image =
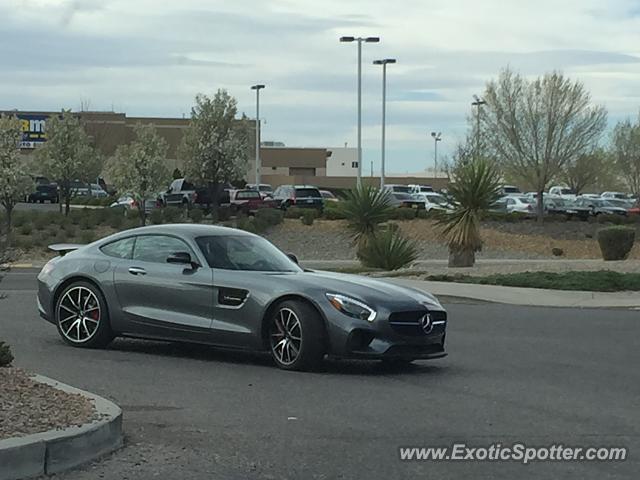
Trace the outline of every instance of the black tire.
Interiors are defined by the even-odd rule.
[[[278,304],[268,323],[268,336],[270,353],[278,367],[285,370],[303,371],[316,369],[322,361],[326,352],[326,342],[323,321],[318,311],[306,302],[298,300],[287,300]],[[278,328],[277,324],[282,311],[284,315],[292,311],[299,323],[299,328],[292,328],[289,343],[295,347],[296,343],[293,339],[299,336],[298,352],[294,359],[289,357],[290,362],[283,358],[284,353],[278,353],[278,346],[285,337]],[[295,351],[292,347],[290,352]]]
[[[115,337],[111,329],[107,304],[101,291],[91,283],[84,281],[76,281],[66,287],[60,294],[57,299],[54,312],[55,319],[58,332],[65,343],[75,347],[88,348],[105,348]],[[83,318],[79,318],[79,312],[75,311],[78,315],[74,316],[74,307],[75,303],[80,304]],[[75,301],[76,291],[79,291],[80,302]],[[75,333],[77,333],[77,338],[73,339]],[[72,326],[77,323],[77,327]]]

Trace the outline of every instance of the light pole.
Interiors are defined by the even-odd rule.
[[[480,120],[481,106],[486,104],[486,101],[480,99],[477,95],[473,95],[474,101],[471,105],[477,107],[477,120],[476,143],[476,159],[479,159],[480,155]]]
[[[386,59],[376,60],[372,63],[375,65],[382,65],[383,72],[382,79],[382,128],[381,151],[381,165],[380,188],[384,188],[385,174],[385,163],[386,119],[386,72],[387,64],[391,64],[396,63],[396,59],[388,58]]]
[[[260,119],[259,108],[260,90],[266,86],[261,84],[257,84],[252,86],[251,85],[251,89],[256,91],[256,129],[255,160],[255,175],[256,189],[260,192],[261,175],[260,154]]]
[[[437,169],[438,147],[438,142],[442,141],[442,134],[441,132],[435,133],[437,132],[431,132],[431,136],[433,137],[434,141],[434,174],[437,179],[438,173]]]
[[[380,41],[379,37],[362,37],[344,36],[340,38],[340,42],[345,43],[357,42],[358,46],[357,53],[358,51],[358,72],[357,95],[357,146],[358,158],[357,181],[357,186],[360,187],[362,182],[361,178],[362,174],[362,156],[361,133],[361,96],[362,98],[361,89],[361,83],[362,69],[361,65],[362,55],[362,42],[371,43],[377,43]]]

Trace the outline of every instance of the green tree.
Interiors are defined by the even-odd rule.
[[[40,161],[46,175],[58,183],[61,200],[65,204],[64,210],[66,216],[69,212],[71,199],[74,193],[74,181],[90,183],[99,175],[102,165],[102,158],[94,150],[79,118],[68,110],[63,110],[61,114],[49,117],[47,121],[46,132],[47,140],[42,147],[38,149],[36,154]]]
[[[22,133],[20,121],[15,116],[7,116],[3,114],[0,117],[0,202],[5,210],[6,231],[10,233],[12,221],[12,214],[16,204],[24,199],[33,183],[27,171],[24,159],[20,158],[19,143],[22,137]]]
[[[185,133],[180,150],[186,177],[193,181],[207,187],[209,200],[213,206],[217,206],[219,193],[224,183],[239,179],[245,176],[249,149],[249,127],[247,118],[237,119],[237,101],[224,90],[220,89],[212,99],[202,94],[196,96],[196,105],[192,108],[190,125]]]
[[[636,196],[640,196],[640,117],[638,123],[634,123],[629,119],[619,122],[615,127],[613,132],[612,147],[612,153],[614,156],[616,166],[628,189]]]
[[[505,68],[497,79],[488,83],[484,97],[486,102],[481,115],[482,134],[486,137],[489,150],[487,154],[495,157],[507,178],[519,179],[524,184],[532,185],[538,193],[538,220],[543,221],[543,192],[553,180],[559,178],[566,165],[577,158],[594,150],[606,126],[607,113],[604,107],[592,105],[590,95],[580,82],[574,82],[559,73],[550,73],[531,81]]]
[[[134,126],[135,139],[129,145],[122,145],[118,147],[113,157],[108,160],[106,170],[111,181],[119,192],[130,196],[137,202],[141,226],[146,224],[145,205],[145,201],[154,198],[162,187],[166,186],[170,178],[166,158],[168,147],[167,142],[158,135],[153,125],[144,125],[139,123]]]
[[[497,169],[493,162],[483,157],[477,158],[462,157],[458,158],[452,170],[453,183],[449,186],[448,193],[455,206],[454,211],[438,220],[439,224],[442,228],[441,235],[447,243],[449,248],[449,267],[469,267],[475,264],[475,253],[482,249],[482,240],[480,232],[480,221],[482,213],[490,208],[499,197],[501,180]]]

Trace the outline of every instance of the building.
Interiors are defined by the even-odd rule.
[[[326,168],[327,176],[346,177],[357,177],[358,167],[358,152],[357,148],[350,147],[344,146],[345,147],[330,148],[331,154],[327,160]]]

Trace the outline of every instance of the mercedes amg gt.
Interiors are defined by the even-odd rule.
[[[124,231],[86,245],[60,244],[49,247],[60,254],[44,266],[38,277],[38,308],[41,316],[56,326],[61,338],[74,347],[105,348],[116,336],[201,343],[217,346],[270,352],[277,366],[291,370],[313,369],[326,357],[375,359],[396,362],[445,357],[446,312],[434,295],[367,277],[302,269],[293,255],[286,255],[262,237],[233,228],[188,224],[143,227]]]

